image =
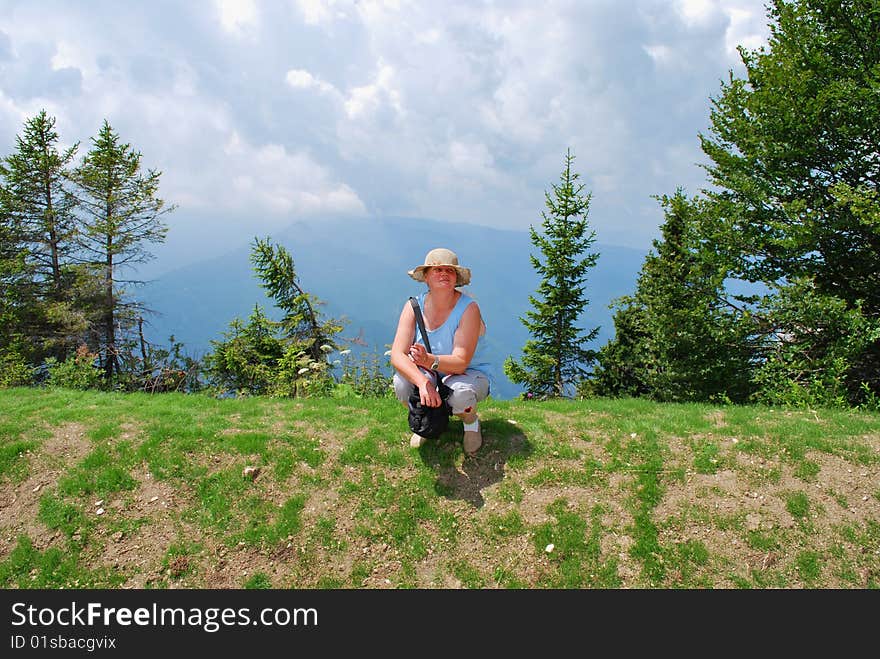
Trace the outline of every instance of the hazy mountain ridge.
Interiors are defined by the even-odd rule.
[[[350,340],[359,336],[368,346],[361,349],[383,353],[392,340],[399,313],[408,296],[421,292],[425,287],[406,275],[433,247],[444,246],[457,252],[461,264],[472,269],[473,279],[466,291],[478,300],[487,323],[489,355],[495,365],[493,396],[500,398],[514,398],[521,390],[504,376],[500,365],[508,354],[517,357],[529,335],[519,319],[530,307],[528,300],[539,282],[528,255],[536,251],[526,231],[509,231],[480,226],[413,218],[389,218],[377,220],[338,220],[319,223],[298,221],[269,238],[291,252],[301,286],[324,301],[323,314],[348,319],[342,336]],[[220,338],[234,317],[247,318],[257,303],[271,313],[272,301],[266,297],[252,269],[249,243],[218,257],[208,259],[167,272],[145,286],[138,296],[157,314],[150,317],[146,335],[153,342],[165,343],[170,335],[184,344],[186,353],[199,358],[210,349],[210,340]],[[599,337],[592,347],[598,348],[614,335],[609,305],[613,299],[632,292],[646,252],[630,248],[594,243],[593,251],[601,253],[597,265],[588,274],[586,285],[589,302],[581,321],[585,330],[600,326]]]

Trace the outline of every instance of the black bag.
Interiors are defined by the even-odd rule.
[[[435,385],[442,401],[440,406],[436,407],[425,406],[421,403],[418,385],[413,385],[408,401],[408,421],[411,431],[425,438],[436,439],[448,428],[451,409],[447,400],[452,390],[441,381],[438,371],[431,371]],[[431,353],[430,344],[418,302],[414,297],[409,297],[416,319],[417,325],[422,334],[426,350]]]

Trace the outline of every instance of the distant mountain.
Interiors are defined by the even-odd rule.
[[[504,376],[501,366],[508,354],[517,357],[529,335],[519,320],[530,307],[528,299],[539,282],[528,257],[536,251],[526,231],[511,231],[473,225],[412,218],[390,218],[378,220],[341,220],[318,223],[297,222],[271,237],[272,242],[283,246],[291,253],[302,288],[324,300],[323,314],[348,320],[343,337],[367,344],[360,349],[382,354],[391,342],[401,308],[408,298],[425,288],[405,273],[422,262],[426,252],[441,245],[457,252],[461,264],[471,268],[473,276],[467,292],[478,300],[488,327],[488,352],[495,365],[492,396],[503,399],[515,398],[522,390]],[[234,317],[247,318],[258,303],[271,315],[273,306],[260,287],[249,260],[251,244],[246,244],[224,255],[167,272],[143,288],[137,295],[158,314],[149,318],[148,339],[165,344],[170,334],[184,344],[186,353],[199,358],[210,349],[210,340],[220,338]],[[646,252],[630,248],[596,243],[593,250],[601,253],[596,267],[589,272],[586,286],[589,302],[580,325],[587,330],[600,326],[599,339],[590,347],[599,348],[614,335],[610,302],[619,296],[632,293]]]

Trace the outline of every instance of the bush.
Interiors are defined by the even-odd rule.
[[[21,354],[14,350],[8,350],[0,351],[0,388],[31,385],[34,381],[34,372],[32,368]]]
[[[305,351],[297,347],[289,347],[278,362],[275,370],[271,375],[267,393],[272,396],[293,397],[318,397],[330,395],[334,383],[329,371],[330,366],[326,360],[322,361],[315,360]]]
[[[356,355],[350,350],[342,350],[339,355],[343,358],[333,363],[340,365],[341,369],[334,395],[352,395],[357,397],[374,398],[391,397],[393,394],[392,379],[383,369],[382,360],[376,352],[368,354],[364,353]]]
[[[782,288],[777,296],[765,304],[765,310],[774,330],[765,346],[765,358],[752,377],[759,390],[753,397],[759,402],[774,405],[848,407],[872,399],[873,394],[865,382],[853,377],[859,359],[870,345],[880,339],[880,324],[862,314],[861,307],[851,308],[841,299],[818,292],[809,280],[801,278]]]
[[[102,373],[98,366],[98,357],[96,353],[91,353],[85,345],[81,345],[77,350],[74,356],[68,358],[62,362],[58,362],[56,358],[52,357],[46,359],[46,365],[48,374],[47,385],[83,390],[101,388],[103,384]]]

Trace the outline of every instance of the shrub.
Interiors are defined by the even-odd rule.
[[[0,350],[0,388],[31,385],[34,381],[34,373],[33,369],[22,355],[13,349]]]
[[[68,358],[62,362],[58,362],[54,357],[46,358],[46,365],[48,374],[47,385],[83,390],[99,388],[103,385],[102,372],[98,365],[98,355],[89,351],[85,345],[81,345],[77,350],[74,356]]]

